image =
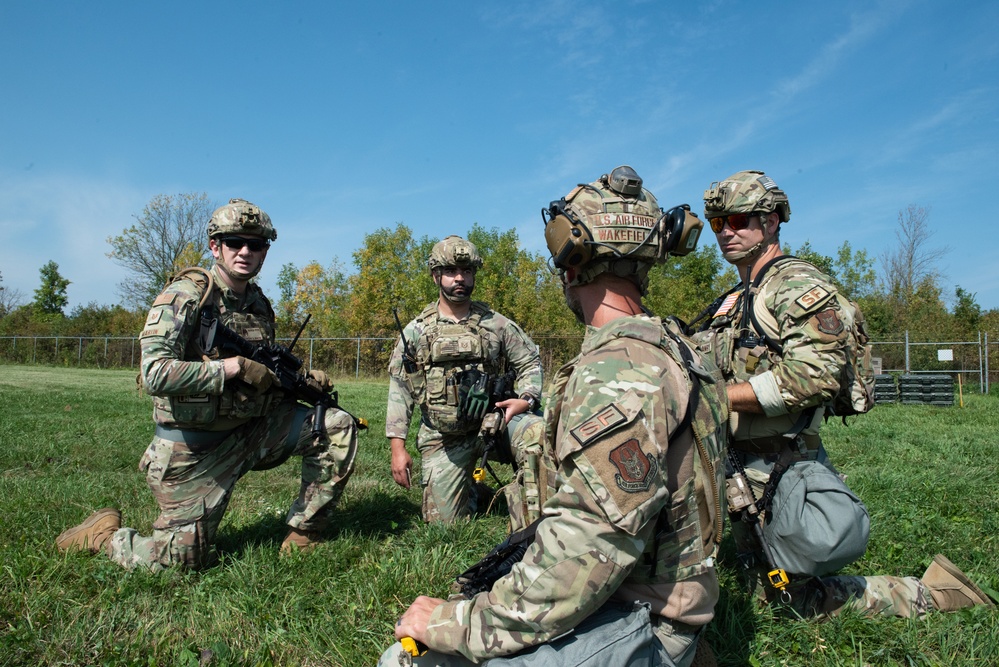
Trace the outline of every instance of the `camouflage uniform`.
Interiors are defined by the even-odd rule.
[[[389,362],[390,385],[387,404],[386,437],[406,439],[415,406],[420,405],[421,418],[417,446],[422,458],[423,518],[427,522],[450,521],[483,509],[477,506],[471,474],[481,458],[484,446],[478,436],[481,420],[462,419],[457,410],[457,381],[463,368],[495,374],[511,369],[516,371],[515,393],[539,399],[542,391],[542,368],[537,347],[517,324],[480,302],[472,301],[469,317],[457,323],[441,316],[434,302],[404,328],[405,340],[416,352],[417,371],[407,374],[403,364],[403,346],[401,338]],[[518,444],[513,453],[518,463],[524,462],[528,450],[540,449],[540,417],[525,412],[513,418],[507,426],[507,439]],[[435,341],[457,341],[454,345],[434,345]],[[440,361],[454,350],[471,351],[466,354],[458,353]],[[481,347],[481,355],[473,352]]]
[[[749,382],[765,414],[732,412],[730,446],[745,467],[758,499],[771,469],[788,440],[782,435],[802,426],[800,434],[804,446],[793,460],[818,460],[834,470],[827,458],[819,436],[824,410],[839,390],[840,369],[847,363],[847,341],[853,326],[852,311],[845,307],[832,280],[808,262],[787,258],[773,265],[766,273],[752,300],[754,318],[745,317],[749,330],[759,338],[764,333],[779,344],[780,352],[771,349],[760,339],[754,347],[739,346],[745,294],[742,289],[732,293],[713,311],[707,330],[695,335],[703,351],[712,353],[729,383]],[[921,581],[913,577],[883,577],[835,576],[792,580],[792,604],[802,615],[833,614],[848,606],[873,614],[919,615],[932,608],[931,597]],[[758,548],[747,526],[736,522],[732,531],[740,551],[751,552]],[[754,569],[753,575],[761,589],[773,594],[761,571]]]
[[[661,319],[633,315],[617,319],[601,328],[588,327],[580,355],[557,372],[547,396],[545,415],[546,452],[556,467],[555,481],[533,544],[511,572],[471,599],[453,599],[437,607],[428,621],[428,644],[436,653],[413,664],[466,664],[492,658],[483,664],[630,664],[629,655],[645,664],[689,664],[699,628],[712,619],[719,591],[713,560],[722,525],[720,493],[723,481],[720,460],[726,415],[722,380],[709,362],[697,367],[704,375],[698,408],[692,418],[696,434],[684,424],[691,390],[676,342],[665,334]],[[614,613],[635,608],[628,633],[644,631],[648,640],[625,655],[617,652],[617,641],[623,638]],[[585,643],[611,652],[589,654],[588,662],[578,661],[571,646]],[[393,665],[399,644],[384,654],[380,664]]]
[[[141,566],[156,572],[176,564],[201,568],[213,558],[211,546],[237,480],[255,467],[267,467],[291,455],[303,456],[301,492],[287,513],[287,525],[308,532],[324,528],[353,468],[357,435],[351,416],[331,408],[325,416],[326,434],[316,440],[311,437],[311,414],[276,387],[262,394],[235,380],[225,381],[222,361],[202,354],[198,341],[200,323],[199,302],[207,289],[207,280],[191,272],[170,284],[154,301],[141,336],[143,385],[153,397],[156,433],[139,464],[161,510],[149,538],[130,528],[121,528],[111,537],[110,558],[130,570]],[[251,342],[271,344],[274,340],[274,313],[257,285],[250,283],[242,296],[227,288],[216,265],[210,270],[215,282],[207,303],[218,313],[221,321]]]

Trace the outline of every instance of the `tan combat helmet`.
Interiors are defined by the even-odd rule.
[[[452,266],[457,267],[470,267],[474,269],[482,268],[483,262],[474,244],[457,235],[451,235],[436,243],[433,248],[428,259],[428,267],[432,272],[434,269]]]
[[[277,234],[269,216],[258,207],[244,199],[234,198],[227,204],[216,209],[207,225],[207,232],[209,239],[228,234],[243,234],[260,236],[271,241],[276,240]]]
[[[694,249],[703,224],[686,206],[678,206],[664,213],[653,194],[642,186],[643,181],[631,166],[621,165],[590,184],[580,184],[562,199],[551,202],[542,212],[547,246],[551,254],[550,264],[570,277],[568,285],[586,284],[602,273],[608,272],[633,280],[645,294],[648,270],[655,264],[664,262],[669,255],[685,255]]]
[[[761,171],[753,170],[746,170],[738,172],[719,182],[715,182],[704,192],[705,214],[707,219],[740,213],[764,213],[777,212],[781,222],[788,222],[791,212],[787,195],[777,185],[773,180]]]

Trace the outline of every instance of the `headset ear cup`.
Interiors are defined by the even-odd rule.
[[[564,215],[558,215],[549,220],[545,228],[545,237],[548,248],[552,255],[555,265],[561,268],[577,268],[589,262],[592,257],[592,249],[585,243],[590,235],[583,225],[574,222]]]
[[[687,255],[695,249],[704,223],[693,213],[689,209],[689,205],[683,205],[674,207],[666,213],[663,223],[663,232],[665,236],[663,252],[663,258],[667,255],[682,256]]]

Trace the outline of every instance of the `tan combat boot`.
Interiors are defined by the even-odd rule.
[[[293,550],[297,550],[301,552],[307,552],[311,550],[321,541],[317,531],[306,530],[302,530],[295,528],[290,528],[289,533],[281,544],[280,551],[280,555],[289,555]]]
[[[110,538],[121,526],[121,514],[116,508],[104,508],[95,512],[82,523],[63,532],[56,538],[56,545],[59,551],[64,552],[71,550],[86,550],[96,554],[105,546],[110,547]]]
[[[995,606],[989,597],[970,581],[966,575],[945,556],[937,554],[921,579],[930,591],[935,607],[941,611],[952,611],[963,608],[978,605]]]

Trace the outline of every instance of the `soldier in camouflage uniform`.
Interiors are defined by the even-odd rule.
[[[417,598],[396,625],[396,638],[413,637],[432,649],[414,665],[677,665],[685,667],[691,663],[700,629],[712,618],[719,591],[713,560],[721,534],[722,455],[726,417],[723,380],[709,360],[701,360],[674,323],[651,315],[641,306],[649,269],[691,235],[665,223],[667,218],[633,169],[623,165],[595,182],[577,187],[545,211],[547,244],[562,278],[567,305],[587,327],[580,355],[560,369],[548,391],[545,410],[545,452],[552,465],[550,495],[526,555],[488,590],[468,599]],[[398,643],[384,653],[379,665],[396,665],[409,660]]]
[[[705,190],[705,211],[724,258],[736,267],[743,282],[718,300],[703,314],[711,318],[696,336],[705,352],[712,352],[728,383],[728,398],[731,410],[730,447],[742,463],[759,500],[773,466],[791,439],[795,460],[816,460],[833,470],[818,435],[825,407],[836,396],[847,355],[848,338],[856,322],[832,280],[809,262],[783,256],[779,240],[779,226],[790,219],[788,196],[761,171],[741,171]],[[801,615],[834,614],[849,606],[870,614],[918,616],[933,608],[951,609],[990,602],[953,563],[938,555],[923,577],[865,576],[790,577],[791,606]],[[769,601],[776,597],[775,589],[767,584],[761,548],[745,523],[735,522],[732,529],[739,551],[755,564],[748,569],[754,586]]]
[[[428,261],[430,275],[439,289],[439,297],[403,329],[407,352],[400,337],[389,363],[390,385],[387,405],[386,434],[391,446],[391,471],[396,482],[407,489],[411,483],[412,458],[404,444],[415,406],[420,407],[421,417],[417,446],[422,458],[423,518],[425,522],[450,522],[486,508],[479,506],[488,494],[472,480],[473,468],[480,463],[484,445],[479,433],[483,421],[481,413],[470,417],[461,397],[468,395],[470,378],[486,376],[494,378],[510,370],[515,371],[515,397],[494,404],[505,412],[505,427],[497,435],[519,445],[511,452],[520,464],[532,450],[540,450],[541,419],[533,413],[539,403],[542,390],[542,368],[537,347],[516,323],[490,309],[486,303],[471,300],[477,271],[483,264],[475,245],[454,234],[434,245]],[[525,521],[518,509],[522,503],[508,494],[514,525]]]
[[[155,572],[177,565],[200,568],[215,560],[212,544],[237,480],[251,470],[271,468],[291,455],[302,456],[301,489],[286,518],[290,530],[280,549],[285,553],[293,548],[309,549],[317,542],[353,468],[358,433],[351,415],[333,408],[325,413],[325,432],[317,438],[312,437],[312,413],[278,388],[273,372],[258,362],[239,356],[219,359],[218,349],[203,349],[199,336],[202,307],[252,343],[273,344],[275,317],[269,302],[252,279],[259,273],[271,242],[277,235],[268,215],[246,200],[234,199],[214,212],[208,224],[209,245],[216,262],[210,271],[196,269],[181,271],[154,301],[141,336],[141,377],[145,390],[153,396],[155,436],[139,462],[161,511],[148,538],[131,528],[122,528],[119,510],[107,507],[57,538],[59,550],[81,548],[95,553],[104,550],[113,561],[130,570],[141,566]],[[327,391],[332,385],[323,371],[310,371],[310,381]]]

